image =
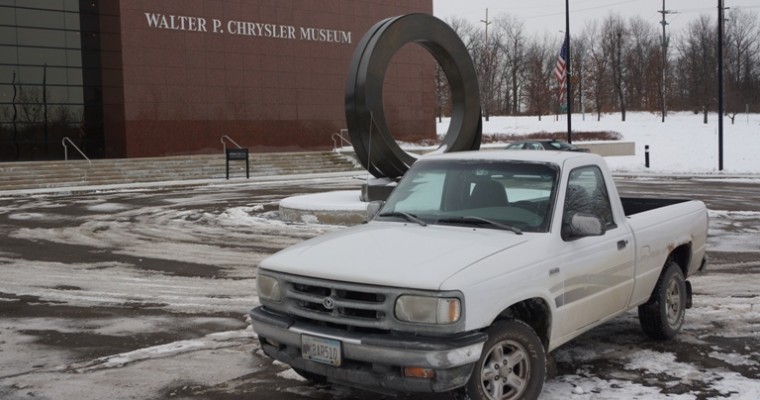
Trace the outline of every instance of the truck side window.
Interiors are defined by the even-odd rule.
[[[601,170],[596,166],[588,166],[578,168],[570,172],[565,200],[565,208],[563,217],[563,221],[568,221],[576,213],[583,213],[595,215],[602,218],[606,224],[607,230],[616,227],[612,215],[609,197]]]

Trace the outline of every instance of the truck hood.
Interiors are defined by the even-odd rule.
[[[269,270],[324,279],[376,285],[433,290],[438,290],[445,280],[459,271],[489,256],[525,243],[531,234],[518,235],[509,231],[490,229],[474,229],[470,227],[430,225],[424,227],[413,223],[381,222],[372,222],[367,224],[324,235],[301,243],[283,250],[261,262],[260,267]]]

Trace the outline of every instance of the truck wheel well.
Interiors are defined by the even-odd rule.
[[[680,246],[675,249],[671,252],[665,265],[667,266],[670,261],[675,261],[679,265],[685,277],[687,274],[691,256],[691,244],[687,243]]]
[[[500,313],[496,320],[519,320],[529,325],[534,330],[541,340],[546,349],[549,345],[551,321],[551,315],[550,308],[544,300],[539,298],[533,298],[515,304]]]

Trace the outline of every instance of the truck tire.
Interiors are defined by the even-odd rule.
[[[665,340],[673,338],[683,326],[686,304],[686,285],[683,273],[679,265],[674,261],[669,261],[663,273],[659,279],[648,302],[638,307],[638,311],[640,324],[645,334],[654,340]]]
[[[539,337],[531,327],[519,320],[497,321],[486,331],[489,337],[483,348],[482,356],[478,361],[468,382],[464,387],[452,392],[454,399],[459,400],[521,400],[537,399],[541,392],[546,374],[546,357],[543,345]]]

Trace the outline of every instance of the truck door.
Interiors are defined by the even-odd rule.
[[[564,334],[569,334],[623,310],[628,304],[633,286],[634,268],[634,244],[632,234],[625,220],[617,223],[614,219],[604,177],[599,167],[593,165],[579,167],[570,171],[565,192],[563,218],[563,229],[575,213],[591,214],[601,217],[607,227],[604,235],[580,238],[570,238],[564,231],[561,235],[564,244],[561,254],[562,265],[561,269],[564,279],[563,295],[557,299],[557,307],[560,312]]]

